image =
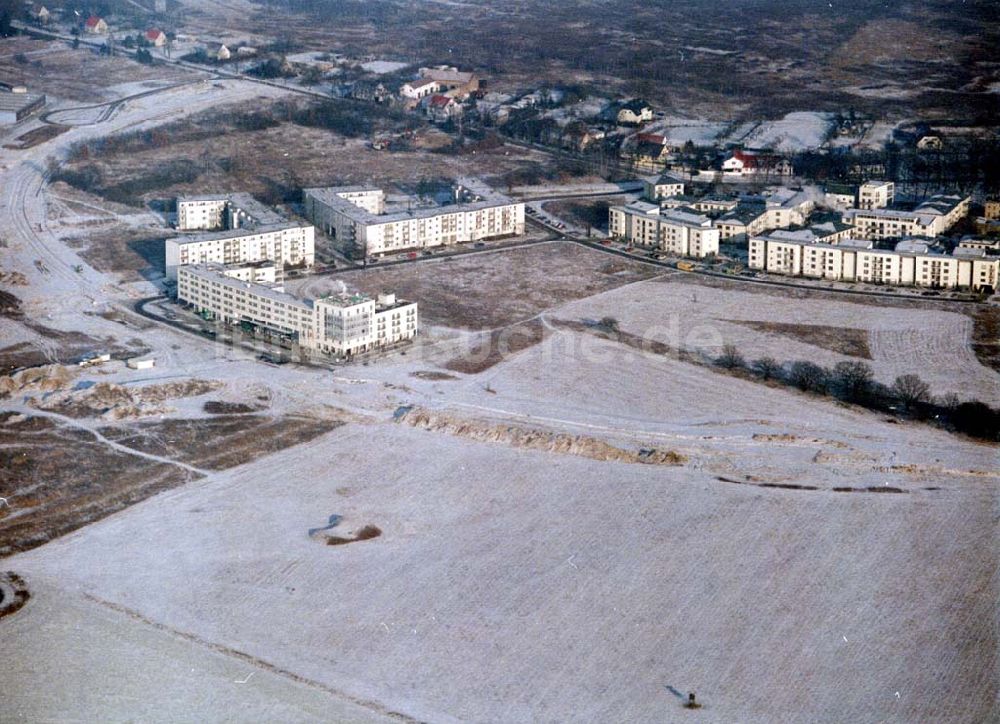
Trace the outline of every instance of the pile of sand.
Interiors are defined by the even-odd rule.
[[[51,364],[22,370],[10,375],[0,376],[0,399],[23,393],[50,393],[68,388],[78,373],[78,369],[56,364]]]
[[[0,267],[0,284],[7,284],[13,286],[26,286],[28,282],[26,276],[22,273],[18,271],[6,271]]]
[[[500,443],[519,448],[579,456],[597,460],[658,465],[678,465],[687,461],[686,456],[673,451],[652,449],[628,450],[617,447],[594,437],[549,432],[542,430],[506,424],[490,424],[456,418],[447,414],[414,409],[399,417],[401,421],[414,427],[437,432],[442,432],[484,442]]]
[[[77,418],[98,417],[107,420],[126,420],[167,414],[176,411],[164,402],[187,397],[195,397],[213,392],[223,386],[220,382],[195,379],[182,381],[141,386],[124,386],[109,382],[100,382],[83,389],[69,389],[65,386],[54,388],[43,399],[33,399],[28,402],[31,406]]]

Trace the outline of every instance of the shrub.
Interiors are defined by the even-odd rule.
[[[752,371],[763,380],[777,379],[781,377],[782,373],[782,366],[773,357],[767,356],[756,360],[752,364]]]
[[[951,415],[951,420],[957,430],[966,434],[983,439],[992,440],[1000,440],[1000,410],[993,409],[984,403],[977,401],[967,401],[958,405]]]
[[[908,410],[912,409],[927,402],[930,398],[930,389],[928,384],[915,374],[906,374],[895,377],[891,390],[894,397]]]
[[[832,379],[837,391],[844,399],[852,401],[863,401],[868,399],[873,378],[873,372],[870,366],[864,362],[854,361],[843,361],[836,364],[833,371]]]
[[[742,368],[746,366],[745,360],[734,344],[725,344],[722,349],[722,353],[715,361],[717,365],[727,369],[735,369]]]
[[[812,362],[801,360],[792,363],[789,372],[789,381],[801,390],[806,391],[825,392],[828,385],[828,373],[826,369]]]

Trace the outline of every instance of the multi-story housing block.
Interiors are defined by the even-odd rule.
[[[207,231],[230,230],[256,225],[268,225],[281,223],[283,219],[280,215],[265,206],[248,194],[242,193],[219,195],[182,196],[177,198],[177,229],[184,231]]]
[[[859,239],[844,239],[835,244],[796,238],[776,232],[768,235],[752,237],[749,243],[749,267],[773,273],[839,281],[918,286],[934,288],[963,288],[995,290],[1000,269],[1000,257],[988,255],[985,250],[959,248],[948,255],[919,240],[903,240],[892,249],[877,249],[873,240]]]
[[[936,195],[923,202],[912,211],[904,211],[884,208],[864,209],[851,209],[844,212],[843,221],[855,226],[855,237],[876,240],[890,240],[913,236],[933,238],[945,232],[968,213],[970,202],[968,197]]]
[[[374,299],[362,294],[336,294],[314,300],[300,299],[270,285],[257,283],[239,277],[246,271],[217,264],[199,264],[180,267],[178,271],[177,300],[203,313],[211,315],[225,323],[245,325],[279,335],[298,343],[301,347],[338,357],[348,357],[386,347],[415,337],[418,331],[418,315],[416,302],[398,301],[393,294],[383,294]]]
[[[861,185],[858,191],[858,197],[857,208],[865,210],[869,210],[885,208],[891,205],[894,201],[894,183],[889,181],[871,180]]]
[[[315,259],[314,227],[308,224],[288,222],[287,223],[218,232],[195,234],[167,239],[165,243],[165,265],[167,278],[177,279],[177,269],[183,265],[208,263],[227,264],[240,264],[270,260],[283,267],[312,267]]]
[[[611,207],[609,211],[609,232],[611,236],[625,240],[636,245],[658,249],[677,255],[701,258],[718,253],[720,235],[709,217],[680,209],[662,209],[659,205],[638,201],[627,205]]]
[[[642,178],[644,197],[650,201],[656,201],[670,197],[680,196],[684,194],[685,184],[684,180],[669,174],[662,174]]]
[[[524,233],[524,204],[497,193],[475,180],[465,179],[453,188],[455,203],[442,206],[427,206],[387,212],[384,191],[375,187],[360,186],[304,189],[306,216],[333,238],[344,241],[367,256],[377,256],[398,251],[463,243]]]

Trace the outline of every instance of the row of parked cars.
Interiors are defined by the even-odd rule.
[[[562,222],[543,215],[540,220],[558,229],[565,229],[565,224]],[[526,206],[526,213],[532,216],[539,216],[539,211],[535,208],[530,206]]]

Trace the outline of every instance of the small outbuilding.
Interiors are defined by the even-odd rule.
[[[0,91],[0,124],[12,124],[20,122],[45,105],[46,98],[43,94],[27,93],[22,87],[10,92]]]
[[[145,40],[155,47],[162,47],[167,41],[166,33],[156,28],[151,28],[145,32]]]
[[[91,34],[107,34],[108,30],[108,26],[105,20],[95,15],[92,15],[85,21],[84,26],[85,31]]]

